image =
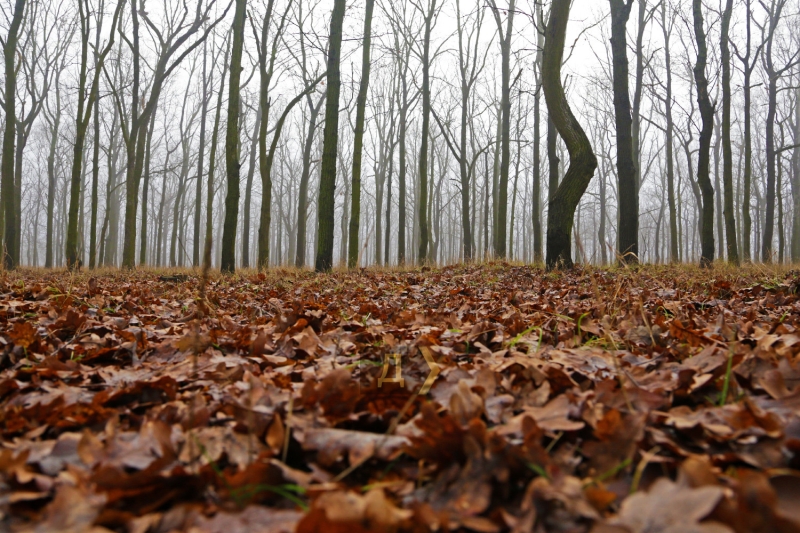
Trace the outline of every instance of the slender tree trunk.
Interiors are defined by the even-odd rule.
[[[632,124],[628,82],[628,68],[626,27],[634,0],[609,0],[611,8],[611,46],[613,58],[613,85],[616,128],[617,167],[619,200],[619,219],[618,252],[622,262],[638,262],[638,215],[637,174],[634,159],[634,146],[631,132]]]
[[[390,135],[389,160],[389,165],[387,177],[386,192],[385,238],[384,251],[384,265],[387,266],[390,264],[391,226],[392,198],[392,178],[394,162],[394,145],[393,138],[394,130],[392,126],[392,135]],[[394,121],[392,125],[394,127]]]
[[[795,89],[794,122],[794,132],[793,141],[796,147],[793,149],[792,166],[792,188],[793,210],[792,232],[791,239],[791,258],[793,263],[800,261],[800,147],[796,146],[800,143],[800,88]]]
[[[204,41],[203,59],[202,84],[202,96],[200,122],[200,130],[199,139],[197,177],[195,195],[195,205],[193,227],[193,241],[192,266],[196,267],[200,266],[200,233],[202,210],[202,191],[206,136],[206,124],[208,108],[208,83],[207,62],[206,45]]]
[[[341,81],[340,74],[340,63],[343,21],[346,7],[346,0],[335,0],[331,17],[327,64],[327,89],[324,137],[318,203],[318,237],[315,264],[315,270],[322,272],[331,271],[333,263],[336,165],[338,142],[339,102]]]
[[[139,15],[135,0],[131,0],[132,41],[133,83],[131,89],[131,101],[128,137],[125,141],[126,155],[126,192],[122,264],[123,268],[131,269],[135,268],[136,225],[139,183],[138,178],[142,175],[137,170],[137,142],[143,142],[143,129],[140,133],[139,122],[142,117],[139,116],[140,69],[139,32]]]
[[[14,154],[15,150],[14,143],[16,121],[16,109],[17,73],[14,67],[17,51],[17,39],[25,7],[25,0],[16,0],[14,7],[14,12],[3,49],[3,57],[5,64],[5,111],[6,127],[3,136],[3,152],[0,164],[0,193],[3,198],[4,242],[3,264],[8,270],[16,267],[19,261],[14,256],[14,251],[17,247],[17,234],[16,219],[14,215]]]
[[[261,121],[264,120],[261,102],[259,102],[259,107],[257,112],[253,135],[250,148],[248,168],[245,190],[244,212],[242,236],[242,268],[249,268],[250,264],[250,237],[251,215],[252,187],[255,170],[255,162],[257,155],[259,139],[260,125]]]
[[[668,30],[666,11],[666,3],[662,2],[661,7],[662,27],[665,46],[664,45],[666,78],[665,83],[665,119],[666,123],[665,136],[665,150],[667,181],[669,212],[670,244],[670,252],[669,259],[671,263],[680,262],[679,235],[678,223],[679,217],[677,211],[675,188],[674,153],[673,139],[674,135],[674,125],[672,111],[673,98],[672,79],[672,68],[670,50],[671,24]]]
[[[782,10],[787,0],[778,0],[777,2],[773,1],[768,12],[769,25],[766,42],[764,61],[767,76],[768,102],[766,124],[766,140],[767,188],[765,198],[765,217],[764,230],[761,250],[763,262],[768,263],[772,261],[773,251],[773,238],[775,222],[776,182],[776,173],[777,157],[775,145],[775,128],[777,109],[777,103],[778,81],[782,72],[776,70],[773,60],[773,44],[775,31],[780,21]]]
[[[92,162],[92,178],[91,201],[90,234],[89,259],[89,269],[95,269],[98,263],[97,258],[97,238],[98,206],[99,200],[98,193],[100,164],[99,160],[100,144],[100,126],[99,113],[100,115],[99,101],[96,92],[100,87],[96,85],[93,89],[95,91],[94,102],[94,132]],[[96,71],[100,68],[100,59],[95,51],[95,67]],[[98,29],[95,45],[95,50],[99,48],[100,33]]]
[[[46,247],[45,254],[45,268],[51,268],[54,266],[53,261],[53,232],[56,185],[56,181],[55,162],[61,118],[61,100],[60,96],[59,79],[56,80],[55,103],[56,110],[51,129],[50,145],[47,162],[48,186],[47,211]],[[96,145],[98,138],[96,133]],[[95,120],[98,120],[96,115]]]
[[[228,70],[228,55],[226,50],[217,99],[215,115],[212,131],[207,182],[205,236],[203,259],[204,268],[210,268],[213,239],[213,211],[214,189],[214,179],[216,168],[216,157],[220,124],[222,106],[226,74]]]
[[[640,152],[641,142],[641,105],[643,93],[645,60],[643,46],[643,41],[647,23],[649,19],[647,15],[647,0],[638,0],[638,23],[635,55],[636,61],[635,82],[633,98],[633,104],[631,112],[632,117],[631,130],[633,159],[635,171],[636,195],[636,204],[638,210],[639,202],[639,194],[642,180],[641,169],[641,156]]]
[[[708,83],[705,72],[707,61],[707,49],[702,8],[702,0],[693,0],[693,10],[694,30],[697,42],[697,60],[694,67],[694,76],[697,89],[697,100],[702,120],[702,126],[699,141],[697,179],[702,195],[702,212],[700,228],[701,242],[701,266],[708,267],[714,262],[714,190],[711,183],[710,174],[710,150],[714,124],[714,110],[708,92]]]
[[[141,227],[140,240],[140,244],[139,265],[147,265],[147,240],[149,235],[148,230],[148,200],[150,180],[150,170],[152,141],[155,125],[156,112],[155,107],[151,114],[146,134],[145,149],[145,157],[142,190]]]
[[[351,215],[349,227],[348,269],[356,268],[359,256],[359,236],[361,201],[361,183],[363,140],[366,103],[370,72],[371,29],[374,6],[374,0],[366,0],[364,26],[361,78],[357,99],[357,109],[353,158],[352,181]]]
[[[752,195],[752,135],[751,112],[751,78],[753,70],[757,63],[758,49],[756,53],[756,58],[751,62],[752,15],[751,0],[746,0],[746,52],[744,56],[738,55],[742,63],[743,77],[744,111],[744,161],[743,184],[744,189],[742,203],[742,233],[743,237],[742,256],[745,262],[751,262],[752,246],[751,242],[752,222],[750,211],[750,203]]]
[[[429,222],[427,215],[428,193],[428,153],[430,114],[430,42],[433,18],[435,14],[437,0],[431,0],[425,19],[425,25],[423,41],[422,68],[422,122],[420,134],[419,179],[419,189],[420,195],[418,204],[419,208],[419,243],[417,260],[420,265],[428,262]]]
[[[287,117],[292,108],[312,91],[321,80],[323,75],[315,80],[301,93],[289,102],[276,124],[270,147],[263,161],[261,170],[262,184],[262,200],[259,229],[259,243],[258,260],[259,268],[264,269],[269,267],[270,251],[269,242],[271,222],[272,174],[272,168],[276,150],[280,139],[281,133]],[[282,255],[279,250],[278,254],[279,262]]]
[[[721,48],[722,76],[723,106],[722,131],[723,175],[725,233],[726,237],[728,261],[736,265],[740,262],[737,245],[733,187],[733,160],[731,138],[731,74],[729,40],[729,30],[733,7],[733,0],[727,0],[723,14],[720,40]]]
[[[402,67],[402,73],[400,77],[401,89],[399,111],[400,111],[399,138],[398,201],[398,264],[402,266],[406,261],[406,235],[407,213],[406,198],[407,200],[407,149],[406,145],[407,139],[407,113],[409,105],[408,98],[407,72],[408,68],[408,54],[407,52]]]
[[[246,5],[247,0],[236,0],[234,17],[231,56],[229,78],[229,97],[228,101],[225,150],[226,160],[227,193],[225,203],[225,213],[221,251],[221,270],[226,273],[233,273],[235,269],[235,250],[238,215],[240,183],[239,175],[240,171],[239,123],[240,115],[240,81],[241,77]]]
[[[570,166],[561,184],[552,196],[548,216],[547,245],[547,268],[565,267],[570,269],[573,265],[571,251],[571,236],[575,210],[590,181],[597,166],[597,161],[587,136],[570,109],[561,80],[561,69],[571,0],[553,0],[550,17],[546,31],[546,39],[543,57],[543,88],[551,120],[566,144],[570,157]]]
[[[303,155],[303,164],[298,193],[298,214],[295,256],[295,268],[303,268],[306,263],[308,204],[308,189],[310,176],[311,160],[313,146],[317,124],[317,119],[322,105],[327,95],[323,93],[316,105],[313,105],[309,95],[308,99],[310,114],[308,128],[308,132],[306,137]]]
[[[599,215],[600,219],[599,223],[598,238],[599,244],[601,251],[601,261],[603,265],[607,265],[608,261],[606,246],[606,189],[606,180],[608,175],[607,168],[607,162],[606,158],[603,158],[602,163],[602,167],[600,175],[599,193],[600,211]],[[605,147],[601,146],[604,153],[605,151]]]
[[[508,191],[510,165],[510,117],[511,113],[510,92],[510,67],[511,41],[515,8],[515,0],[509,0],[509,6],[507,12],[507,23],[505,33],[503,31],[499,12],[493,0],[490,1],[500,37],[501,57],[501,144],[499,184],[497,199],[497,215],[494,236],[494,255],[500,259],[505,259],[506,255],[507,231]]]

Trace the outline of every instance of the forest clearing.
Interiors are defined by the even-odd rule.
[[[22,270],[5,274],[0,285],[2,368],[0,375],[2,526],[12,531],[236,532],[401,531],[800,532],[800,372],[796,363],[800,345],[800,274],[782,267],[629,267],[550,272],[527,266],[493,263],[480,266],[319,273],[291,270],[210,276],[201,302],[202,278],[190,271],[163,274],[154,271],[75,273]],[[429,375],[433,386],[420,393]]]

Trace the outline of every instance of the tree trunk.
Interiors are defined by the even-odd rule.
[[[722,124],[723,179],[724,203],[723,211],[725,220],[725,227],[728,261],[736,265],[740,263],[737,245],[733,187],[733,160],[731,140],[731,74],[729,40],[729,30],[733,7],[733,0],[727,0],[723,14],[720,40],[721,48],[722,76],[723,105]]]
[[[636,200],[637,210],[639,205],[639,194],[642,180],[641,169],[640,139],[641,123],[641,104],[643,92],[644,65],[645,61],[643,47],[643,41],[646,28],[649,18],[647,12],[647,0],[639,0],[638,5],[638,25],[635,54],[636,62],[635,84],[633,98],[631,131],[634,168],[635,166]]]
[[[746,52],[744,56],[737,54],[742,63],[743,77],[744,109],[744,157],[742,215],[742,234],[743,238],[742,253],[743,261],[751,262],[752,247],[751,243],[752,221],[750,210],[750,203],[752,195],[752,135],[751,112],[751,77],[758,60],[760,48],[756,52],[756,57],[750,62],[752,33],[751,29],[752,19],[751,0],[746,0]]]
[[[139,264],[143,265],[147,264],[147,252],[148,226],[148,198],[149,192],[152,139],[154,131],[156,114],[155,109],[150,116],[149,125],[147,128],[145,146],[145,156],[142,192],[142,200],[141,221],[140,244]]]
[[[240,108],[240,79],[241,79],[245,16],[247,0],[236,0],[234,17],[232,29],[233,33],[229,78],[229,94],[227,116],[225,151],[226,167],[227,189],[225,204],[225,213],[221,251],[221,270],[226,273],[233,273],[235,269],[235,250],[238,215],[240,183],[239,177],[240,167],[239,130]]]
[[[327,64],[327,88],[325,122],[318,204],[318,237],[315,264],[315,270],[322,272],[331,271],[333,264],[336,164],[338,144],[339,100],[341,82],[340,73],[340,63],[343,21],[346,7],[346,0],[335,0],[331,17]]]
[[[265,269],[269,267],[270,253],[269,241],[271,224],[272,168],[275,154],[284,124],[291,109],[321,82],[322,75],[315,80],[301,93],[289,102],[276,124],[270,147],[262,163],[260,171],[262,179],[262,201],[258,234],[259,238],[258,263],[260,269]],[[280,250],[277,257],[281,257]]]
[[[204,42],[203,58],[202,87],[199,143],[198,150],[198,158],[197,177],[195,195],[195,205],[193,227],[193,241],[192,266],[196,267],[200,266],[200,233],[202,210],[202,194],[203,176],[206,136],[206,124],[208,108],[208,84],[207,61],[206,46]]]
[[[361,173],[365,114],[367,93],[369,84],[370,68],[371,29],[374,6],[374,0],[366,0],[362,57],[361,80],[357,97],[357,109],[353,158],[351,214],[349,230],[348,269],[356,268],[359,257],[359,233],[361,201]]]
[[[702,8],[702,0],[693,0],[693,12],[694,30],[697,42],[697,60],[693,69],[695,82],[697,89],[697,100],[702,120],[702,126],[699,141],[697,179],[702,195],[702,214],[700,227],[701,243],[701,266],[710,267],[714,260],[714,191],[710,178],[710,149],[714,125],[714,110],[708,92],[708,82],[705,71],[707,62],[707,49]]]
[[[570,156],[570,166],[560,185],[549,202],[546,263],[548,268],[566,267],[570,269],[573,265],[571,253],[571,234],[573,225],[575,210],[590,181],[597,166],[597,161],[588,138],[570,109],[561,80],[561,69],[571,0],[553,0],[550,18],[547,26],[542,68],[543,88],[549,114],[554,126],[565,142]]]
[[[89,263],[89,269],[92,270],[96,268],[97,264],[97,223],[98,211],[99,163],[100,137],[99,102],[95,98],[94,127],[94,132],[92,162],[91,206],[90,224]],[[97,68],[97,63],[94,67]]]
[[[672,81],[672,70],[670,50],[670,42],[672,23],[668,28],[666,13],[666,2],[661,2],[661,18],[664,43],[666,77],[665,84],[665,119],[666,123],[665,136],[665,152],[668,196],[669,212],[670,244],[670,251],[669,258],[670,262],[675,263],[680,261],[678,218],[675,191],[674,150],[673,140],[674,134],[674,125],[672,111],[673,96]]]
[[[220,79],[220,85],[217,99],[215,115],[212,131],[207,182],[206,206],[205,237],[203,259],[203,267],[207,269],[211,264],[211,259],[213,239],[213,210],[214,188],[214,177],[216,169],[216,157],[220,123],[226,73],[228,69],[228,54],[226,49],[222,72]]]
[[[245,192],[242,238],[242,268],[249,268],[250,264],[250,237],[251,215],[252,187],[255,170],[255,162],[257,154],[261,121],[265,119],[261,102],[259,103],[250,150]]]
[[[783,72],[775,69],[772,52],[775,31],[780,20],[782,10],[787,0],[779,0],[771,3],[771,8],[768,12],[769,25],[765,50],[765,68],[767,76],[768,102],[766,125],[766,146],[767,182],[764,231],[761,250],[763,262],[768,263],[772,261],[773,249],[773,238],[775,222],[776,180],[776,169],[777,161],[775,143],[775,127],[777,107],[778,80]]]
[[[5,77],[5,127],[2,150],[2,160],[0,164],[0,192],[2,196],[4,228],[4,245],[3,264],[6,269],[14,269],[17,265],[18,249],[16,221],[15,214],[15,185],[14,181],[15,167],[14,161],[15,153],[16,97],[16,75],[15,62],[19,28],[21,24],[25,7],[25,0],[16,0],[14,12],[3,49],[4,53]]]
[[[800,261],[800,147],[797,146],[800,144],[800,88],[797,88],[795,93],[794,120],[794,131],[793,142],[795,146],[793,150],[792,165],[792,187],[793,215],[791,239],[791,259],[793,263]]]
[[[310,176],[311,160],[314,139],[314,135],[317,124],[317,119],[322,105],[327,95],[323,93],[315,106],[308,96],[308,101],[310,112],[307,137],[306,137],[303,155],[303,165],[298,194],[298,209],[297,213],[298,219],[297,224],[295,268],[303,268],[306,263],[306,252],[307,244],[306,240],[308,212],[308,188]]]
[[[637,174],[634,159],[634,148],[631,130],[632,126],[631,109],[628,84],[628,67],[626,27],[634,0],[609,0],[611,9],[611,45],[613,60],[613,87],[616,128],[617,170],[618,177],[619,213],[618,253],[622,262],[631,263],[638,262],[638,215]]]
[[[420,152],[418,164],[419,178],[419,191],[420,195],[418,204],[419,228],[419,243],[417,260],[420,265],[428,262],[429,222],[427,215],[428,193],[428,151],[431,98],[430,91],[430,42],[433,18],[435,14],[437,0],[430,0],[425,20],[423,43],[422,64],[422,122],[420,134]]]
[[[515,8],[515,0],[509,0],[509,6],[507,12],[507,22],[504,34],[499,13],[494,0],[490,1],[500,37],[501,59],[501,141],[500,168],[497,201],[497,212],[496,225],[494,233],[494,255],[501,260],[506,258],[507,230],[508,192],[510,165],[510,116],[511,112],[510,93],[510,67],[511,41]]]
[[[45,255],[45,268],[53,268],[53,232],[55,199],[56,189],[56,181],[55,162],[61,118],[61,103],[59,81],[57,77],[56,83],[55,100],[55,113],[50,130],[51,136],[47,164],[48,185],[47,212],[46,246]],[[96,114],[95,121],[99,120]]]

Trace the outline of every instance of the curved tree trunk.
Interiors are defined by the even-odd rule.
[[[597,166],[597,161],[588,138],[570,109],[561,80],[561,69],[571,0],[553,0],[550,18],[547,26],[542,68],[543,88],[549,114],[554,125],[566,144],[570,157],[570,166],[560,185],[551,198],[549,203],[546,264],[549,269],[560,267],[572,268],[573,264],[571,253],[571,234],[573,225],[575,210],[591,179]]]
[[[710,178],[710,149],[714,125],[714,110],[708,92],[708,82],[705,71],[707,63],[707,48],[702,11],[702,0],[693,0],[693,10],[694,30],[697,42],[697,60],[694,67],[694,76],[697,89],[697,99],[702,121],[702,126],[699,141],[697,180],[702,196],[702,209],[700,229],[701,243],[701,266],[709,267],[714,259],[714,191]]]

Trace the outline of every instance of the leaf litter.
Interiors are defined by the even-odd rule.
[[[363,271],[325,275],[290,270],[211,278],[199,302],[201,280],[191,275],[159,276],[151,271],[82,275],[23,270],[0,278],[0,527],[9,531],[239,532],[389,531],[568,532],[800,532],[800,275],[787,270],[663,267],[556,272],[499,264],[407,271]]]

